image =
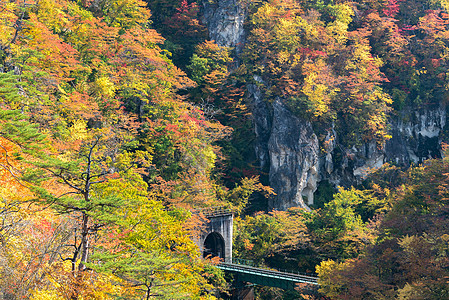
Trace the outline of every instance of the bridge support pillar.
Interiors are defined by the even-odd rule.
[[[238,287],[233,290],[232,293],[232,299],[235,300],[253,300],[255,299],[254,288],[253,286],[241,286],[243,287]]]

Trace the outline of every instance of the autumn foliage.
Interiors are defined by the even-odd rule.
[[[5,297],[43,299],[111,299],[116,296],[125,296],[129,299],[151,298],[162,295],[173,298],[215,298],[203,293],[211,287],[203,274],[209,263],[202,261],[188,229],[191,223],[189,210],[196,206],[205,206],[221,203],[214,195],[214,185],[210,176],[218,150],[212,142],[227,135],[225,126],[204,117],[202,111],[186,102],[175,92],[194,86],[193,82],[170,61],[168,52],[160,49],[164,39],[149,26],[151,14],[143,1],[89,1],[77,2],[51,0],[32,3],[0,2],[0,103],[1,113],[0,124],[1,236],[1,278],[0,293]]]
[[[447,290],[447,209],[448,159],[433,161],[406,172],[390,165],[373,175],[364,190],[342,189],[319,208],[309,211],[293,208],[287,211],[247,213],[265,209],[263,200],[273,195],[272,189],[261,184],[267,177],[257,164],[253,148],[255,133],[247,87],[256,85],[267,102],[282,101],[294,114],[311,122],[316,132],[336,131],[340,145],[351,147],[374,140],[380,148],[388,138],[388,114],[401,115],[402,111],[445,104],[448,96],[449,3],[442,1],[399,0],[346,2],[277,0],[242,1],[248,16],[245,21],[246,39],[238,51],[207,39],[207,30],[201,19],[201,2],[182,0],[50,0],[30,1],[0,0],[0,299],[151,299],[215,299],[224,284],[223,274],[212,266],[214,262],[202,260],[193,239],[206,220],[190,214],[193,209],[222,205],[234,210],[236,217],[235,254],[256,260],[260,266],[283,267],[320,274],[321,294],[337,299],[448,299]]]

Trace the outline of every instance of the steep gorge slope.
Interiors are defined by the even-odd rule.
[[[426,100],[432,103],[419,103],[419,90],[414,93],[412,79],[423,75],[419,73],[418,67],[426,68],[425,61],[432,58],[439,60],[440,69],[446,69],[445,58],[429,53],[429,57],[419,57],[419,53],[414,55],[420,60],[407,72],[418,73],[410,76],[408,86],[402,86],[403,94],[408,94],[409,102],[394,94],[398,91],[390,72],[396,65],[384,50],[375,45],[383,42],[373,32],[367,15],[376,13],[383,22],[401,23],[392,29],[403,39],[408,39],[408,44],[398,51],[402,51],[401,59],[405,61],[404,55],[414,51],[414,43],[419,44],[431,35],[424,27],[422,19],[407,21],[402,13],[395,17],[402,10],[406,10],[409,3],[404,3],[396,8],[386,6],[369,8],[364,11],[355,5],[349,8],[356,13],[350,14],[349,29],[343,34],[348,35],[364,28],[372,31],[366,34],[370,41],[369,50],[372,56],[385,56],[381,71],[390,75],[379,85],[392,96],[394,109],[388,115],[387,124],[389,137],[379,143],[374,136],[368,138],[355,134],[356,143],[348,143],[345,139],[349,133],[341,134],[343,128],[335,128],[334,124],[339,122],[338,116],[325,124],[312,120],[307,115],[294,113],[288,103],[288,95],[277,95],[267,90],[275,81],[266,75],[252,74],[252,82],[248,81],[247,89],[252,111],[253,126],[256,137],[254,146],[260,168],[269,172],[269,181],[277,195],[269,204],[270,208],[283,210],[295,206],[305,207],[313,203],[313,195],[321,181],[327,181],[336,186],[348,186],[360,183],[371,170],[378,168],[387,162],[405,166],[431,158],[441,157],[440,149],[446,122],[445,91],[436,92]],[[259,10],[254,8],[254,4],[247,4],[233,0],[218,0],[212,3],[206,0],[202,5],[203,22],[208,26],[210,39],[216,41],[219,46],[236,47],[237,60],[245,60],[243,50],[248,44],[247,37],[252,34],[251,30],[260,30],[260,24],[255,25],[254,16],[249,14],[259,13],[264,4],[259,4]],[[447,17],[439,7],[433,7],[434,10],[415,14],[423,18],[433,14],[443,20]],[[312,26],[310,10],[303,9],[297,16]],[[413,27],[417,34],[421,34],[419,40],[403,28]],[[442,33],[447,30],[447,22],[435,31]],[[291,48],[289,55],[294,54],[300,50]],[[276,51],[274,45],[275,41],[271,41],[272,52]],[[305,35],[303,27],[298,35]],[[390,42],[395,42],[394,37],[390,36]],[[404,103],[398,108],[399,99]],[[281,22],[291,19],[286,16]],[[285,1],[285,7],[292,3]],[[322,17],[326,9],[321,9]],[[315,59],[311,54],[309,60]],[[272,3],[271,9],[277,5]],[[330,19],[338,19],[338,15]],[[266,64],[271,62],[265,58]],[[318,10],[316,6],[310,9]],[[423,5],[430,5],[423,1]]]

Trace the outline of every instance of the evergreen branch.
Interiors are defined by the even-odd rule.
[[[37,211],[41,212],[49,208],[50,207],[55,203],[57,198],[56,198],[52,201],[46,206],[41,209],[37,210]],[[34,203],[40,200],[38,199],[34,199],[36,200],[31,199],[33,200],[26,201],[29,202],[28,208],[30,208],[32,204],[36,204]]]
[[[7,152],[6,148],[4,148],[1,144],[0,146],[5,152],[5,157],[7,165],[7,166],[0,164],[0,166],[8,172],[17,182],[17,183],[21,185],[22,187],[27,188],[20,180],[11,170],[11,168],[14,168],[12,164],[11,164],[9,160],[9,156]]]
[[[84,194],[85,192],[85,191],[69,182],[67,178],[61,174],[63,170],[61,168],[59,175],[58,173],[54,171],[49,168],[44,168],[46,167],[42,168],[46,170],[56,177],[62,179],[66,185],[67,184],[70,187],[76,190],[81,194]]]
[[[61,196],[55,197],[58,199],[69,194],[79,194],[76,192],[70,191],[72,192],[67,192],[60,195]]]
[[[103,172],[100,174],[99,174],[88,176],[88,173],[87,172],[83,172],[81,175],[81,176],[84,180],[84,176],[87,175],[88,177],[87,176],[86,180],[89,179],[101,177],[108,174],[108,172]]]

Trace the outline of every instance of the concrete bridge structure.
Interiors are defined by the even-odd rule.
[[[220,208],[209,208],[201,210],[197,210],[195,213],[202,213],[209,221],[196,242],[204,258],[209,256],[221,258],[223,262],[232,262],[232,251],[233,229],[233,215],[232,210],[218,207]]]
[[[233,214],[231,210],[222,208],[206,208],[208,209],[198,210],[195,213],[201,214],[209,220],[199,238],[196,242],[204,258],[211,256],[221,258],[221,262],[217,267],[227,272],[234,273],[237,281],[244,282],[248,282],[261,285],[281,288],[290,290],[294,290],[299,288],[303,290],[316,290],[318,286],[318,278],[314,276],[270,269],[259,268],[248,264],[246,260],[236,259],[232,259],[233,221]],[[248,297],[244,299],[253,299]]]

